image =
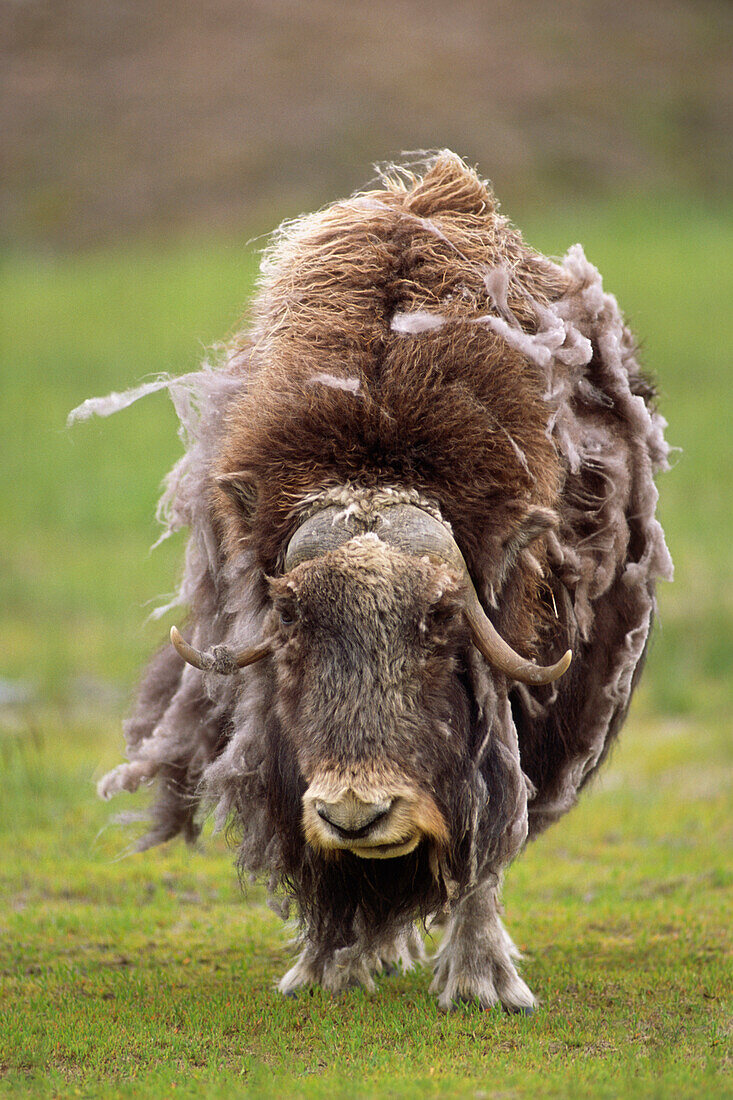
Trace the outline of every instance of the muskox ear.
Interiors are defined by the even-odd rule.
[[[257,506],[259,493],[257,484],[250,471],[237,471],[229,473],[218,475],[215,480],[220,489],[235,503],[242,514],[244,520],[247,525],[251,523]]]
[[[498,588],[503,584],[522,551],[526,549],[530,544],[547,531],[556,526],[559,521],[558,515],[552,509],[538,506],[533,506],[524,514],[518,526],[507,539],[503,546],[504,556],[497,580]]]
[[[537,506],[530,508],[523,517],[518,528],[509,538],[505,548],[508,554],[513,557],[547,531],[558,524],[559,518],[556,512],[549,508]]]

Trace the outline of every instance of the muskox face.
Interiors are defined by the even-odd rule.
[[[435,792],[443,791],[465,757],[470,726],[469,697],[463,686],[461,654],[471,642],[464,616],[461,576],[443,564],[412,556],[382,542],[375,534],[365,534],[312,561],[305,562],[270,583],[276,641],[274,649],[277,683],[276,706],[280,725],[303,782],[302,825],[306,841],[321,854],[348,850],[363,858],[387,858],[410,853],[424,838],[439,848],[449,841],[445,805]]]
[[[302,866],[304,859],[357,858],[356,863],[427,853],[432,870],[462,836],[478,718],[468,650],[474,645],[497,671],[528,683],[547,683],[564,673],[571,656],[543,669],[513,651],[499,635],[481,605],[461,553],[447,524],[432,510],[388,496],[372,508],[324,502],[294,528],[278,562],[280,573],[268,580],[270,608],[257,644],[238,652],[221,645],[206,654],[194,649],[173,629],[172,640],[182,657],[203,670],[230,674],[267,657],[268,739],[266,787],[272,820],[280,838],[286,866]]]

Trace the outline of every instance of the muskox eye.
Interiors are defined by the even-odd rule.
[[[278,610],[281,626],[288,627],[294,625],[298,617],[296,608],[291,603],[285,603],[278,606]]]

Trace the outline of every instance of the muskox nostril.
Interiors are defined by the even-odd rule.
[[[352,799],[345,799],[336,803],[316,802],[315,809],[320,818],[347,839],[357,839],[365,836],[382,820],[389,814],[393,802],[366,803]]]

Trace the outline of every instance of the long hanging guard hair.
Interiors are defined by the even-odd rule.
[[[625,715],[652,625],[655,579],[671,579],[672,565],[655,512],[657,493],[652,477],[669,462],[663,420],[655,406],[653,388],[640,371],[634,342],[613,296],[604,291],[599,273],[576,244],[556,263],[531,250],[502,214],[487,184],[453,154],[443,150],[420,168],[386,169],[379,186],[280,227],[265,253],[250,325],[215,362],[180,378],[164,377],[121,395],[84,402],[69,420],[109,414],[158,389],[167,389],[180,419],[184,454],[168,475],[159,511],[166,533],[189,528],[183,576],[173,605],[191,610],[189,640],[197,647],[257,641],[267,607],[264,576],[272,564],[256,539],[222,551],[222,536],[212,516],[212,479],[227,423],[252,386],[276,360],[281,377],[290,369],[295,397],[308,384],[311,399],[321,386],[345,402],[361,402],[366,413],[381,400],[374,367],[380,351],[404,341],[475,340],[471,334],[486,332],[540,373],[545,437],[559,460],[561,485],[553,504],[560,521],[546,536],[545,584],[564,640],[576,653],[568,675],[546,687],[514,686],[500,703],[490,702],[504,755],[515,760],[514,805],[507,809],[505,845],[493,841],[492,867],[505,864],[525,839],[528,809],[530,836],[566,811],[605,755]],[[267,810],[267,674],[256,665],[227,680],[203,676],[166,648],[153,659],[142,683],[136,709],[125,725],[129,760],[100,781],[103,798],[158,778],[151,828],[143,847],[179,834],[196,837],[201,800],[215,807],[217,825],[236,822],[243,871],[267,873],[274,888],[280,873],[280,844]],[[491,429],[527,486],[538,469],[525,443],[500,422]],[[289,498],[272,520],[273,539],[299,504]],[[318,348],[319,367],[308,372],[299,365],[303,347]],[[473,879],[482,872],[481,831],[474,829]],[[345,371],[341,363],[349,356],[361,367]]]

